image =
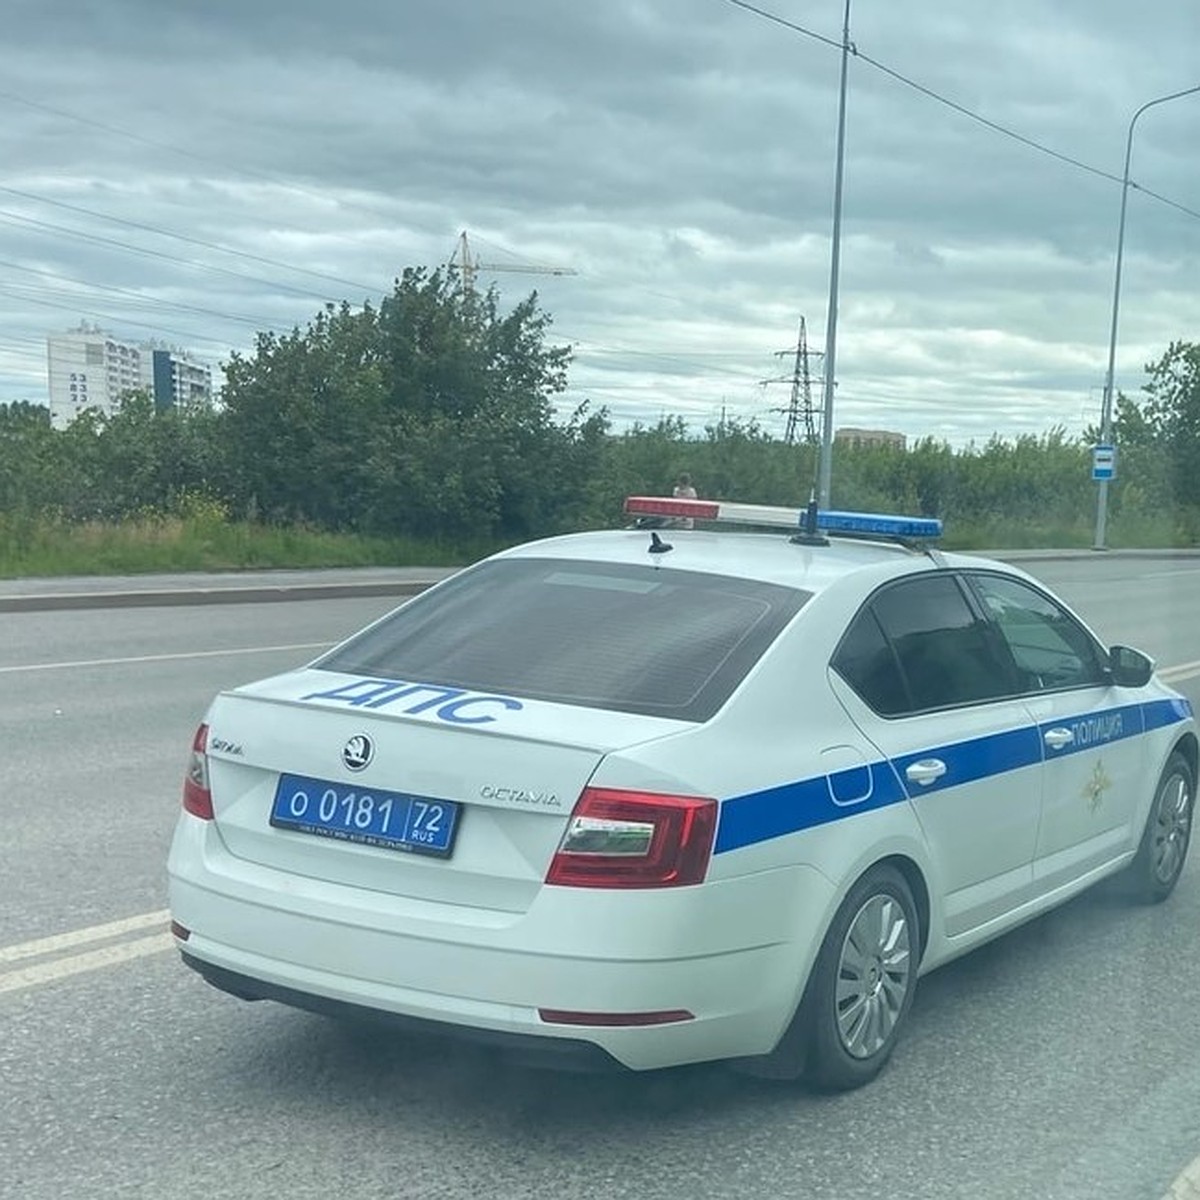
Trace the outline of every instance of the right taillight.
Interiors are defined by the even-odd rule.
[[[546,883],[560,886],[606,888],[656,888],[698,884],[704,879],[711,853],[719,806],[714,799],[625,790],[587,787],[582,793],[547,875]]]
[[[207,724],[200,724],[193,739],[192,750],[183,786],[183,809],[189,813],[204,820],[212,820],[214,816],[209,780],[206,752],[206,743],[208,728]]]

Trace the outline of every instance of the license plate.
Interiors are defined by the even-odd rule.
[[[326,837],[397,850],[447,857],[451,854],[461,805],[455,802],[284,774],[279,778],[270,818],[270,825]]]

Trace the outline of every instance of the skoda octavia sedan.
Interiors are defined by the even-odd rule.
[[[1153,677],[1151,660],[1129,647],[1107,647],[1063,604],[1026,574],[994,562],[921,548],[938,522],[645,497],[626,503],[639,527],[543,540],[490,557],[418,596],[306,667],[218,695],[196,733],[169,864],[172,928],[186,964],[224,992],[338,1014],[383,1016],[409,1029],[466,1036],[564,1063],[644,1069],[733,1058],[748,1069],[839,1090],[867,1082],[890,1056],[922,974],[1118,873],[1139,899],[1163,901],[1177,882],[1189,846],[1198,740],[1189,702]],[[785,529],[748,533],[722,527],[736,521]]]

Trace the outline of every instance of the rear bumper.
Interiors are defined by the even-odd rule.
[[[182,961],[216,988],[246,1001],[269,1000],[331,1017],[374,1024],[403,1035],[463,1041],[499,1051],[522,1065],[594,1073],[621,1073],[627,1069],[599,1046],[585,1040],[562,1037],[548,1038],[453,1024],[383,1011],[257,980],[198,959],[183,950]]]
[[[593,1048],[582,1057],[638,1070],[770,1053],[791,1018],[813,957],[832,888],[816,870],[794,867],[679,889],[612,891],[546,887],[524,914],[420,901],[297,876],[232,857],[210,823],[186,816],[179,823],[169,862],[171,912],[192,934],[181,946],[189,965],[225,990],[324,1011],[375,1012],[488,1040],[509,1041],[517,1049],[532,1042],[562,1042],[539,1056],[577,1058],[579,1045]],[[687,1010],[694,1019],[644,1027],[547,1023],[538,1012],[546,1008],[581,1013],[639,1013]]]

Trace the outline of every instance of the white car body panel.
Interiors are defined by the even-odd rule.
[[[213,820],[181,815],[168,862],[172,916],[191,933],[182,947],[192,960],[296,992],[440,1023],[541,1038],[586,1040],[633,1069],[770,1053],[788,1027],[833,914],[862,872],[883,859],[900,859],[925,891],[927,942],[920,969],[927,970],[1061,901],[1129,860],[1136,849],[1157,778],[1173,747],[1196,734],[1186,701],[1157,681],[1144,688],[1074,690],[889,719],[877,716],[829,664],[849,619],[879,585],[908,574],[985,566],[1025,580],[1024,573],[964,555],[932,559],[879,545],[793,546],[785,540],[671,529],[667,571],[693,571],[804,588],[813,594],[713,716],[698,722],[305,668],[221,695],[207,714]],[[714,798],[720,805],[714,849],[702,884],[627,890],[547,885],[544,881],[577,799],[587,786]],[[275,828],[268,821],[280,772],[451,800],[463,805],[454,853],[446,860]],[[566,537],[519,548],[497,557],[645,564],[646,533],[623,531]],[[548,1023],[538,1009],[588,1013],[688,1010],[694,1019],[644,1028]],[[1094,743],[1058,757],[1042,748],[1046,732],[1067,721]],[[338,757],[349,738],[373,738],[376,755],[361,772],[351,772]],[[944,758],[951,774],[928,787],[906,777],[913,758]],[[1015,739],[1036,755],[1010,770],[992,750]],[[983,766],[961,781],[952,772],[981,753]]]

